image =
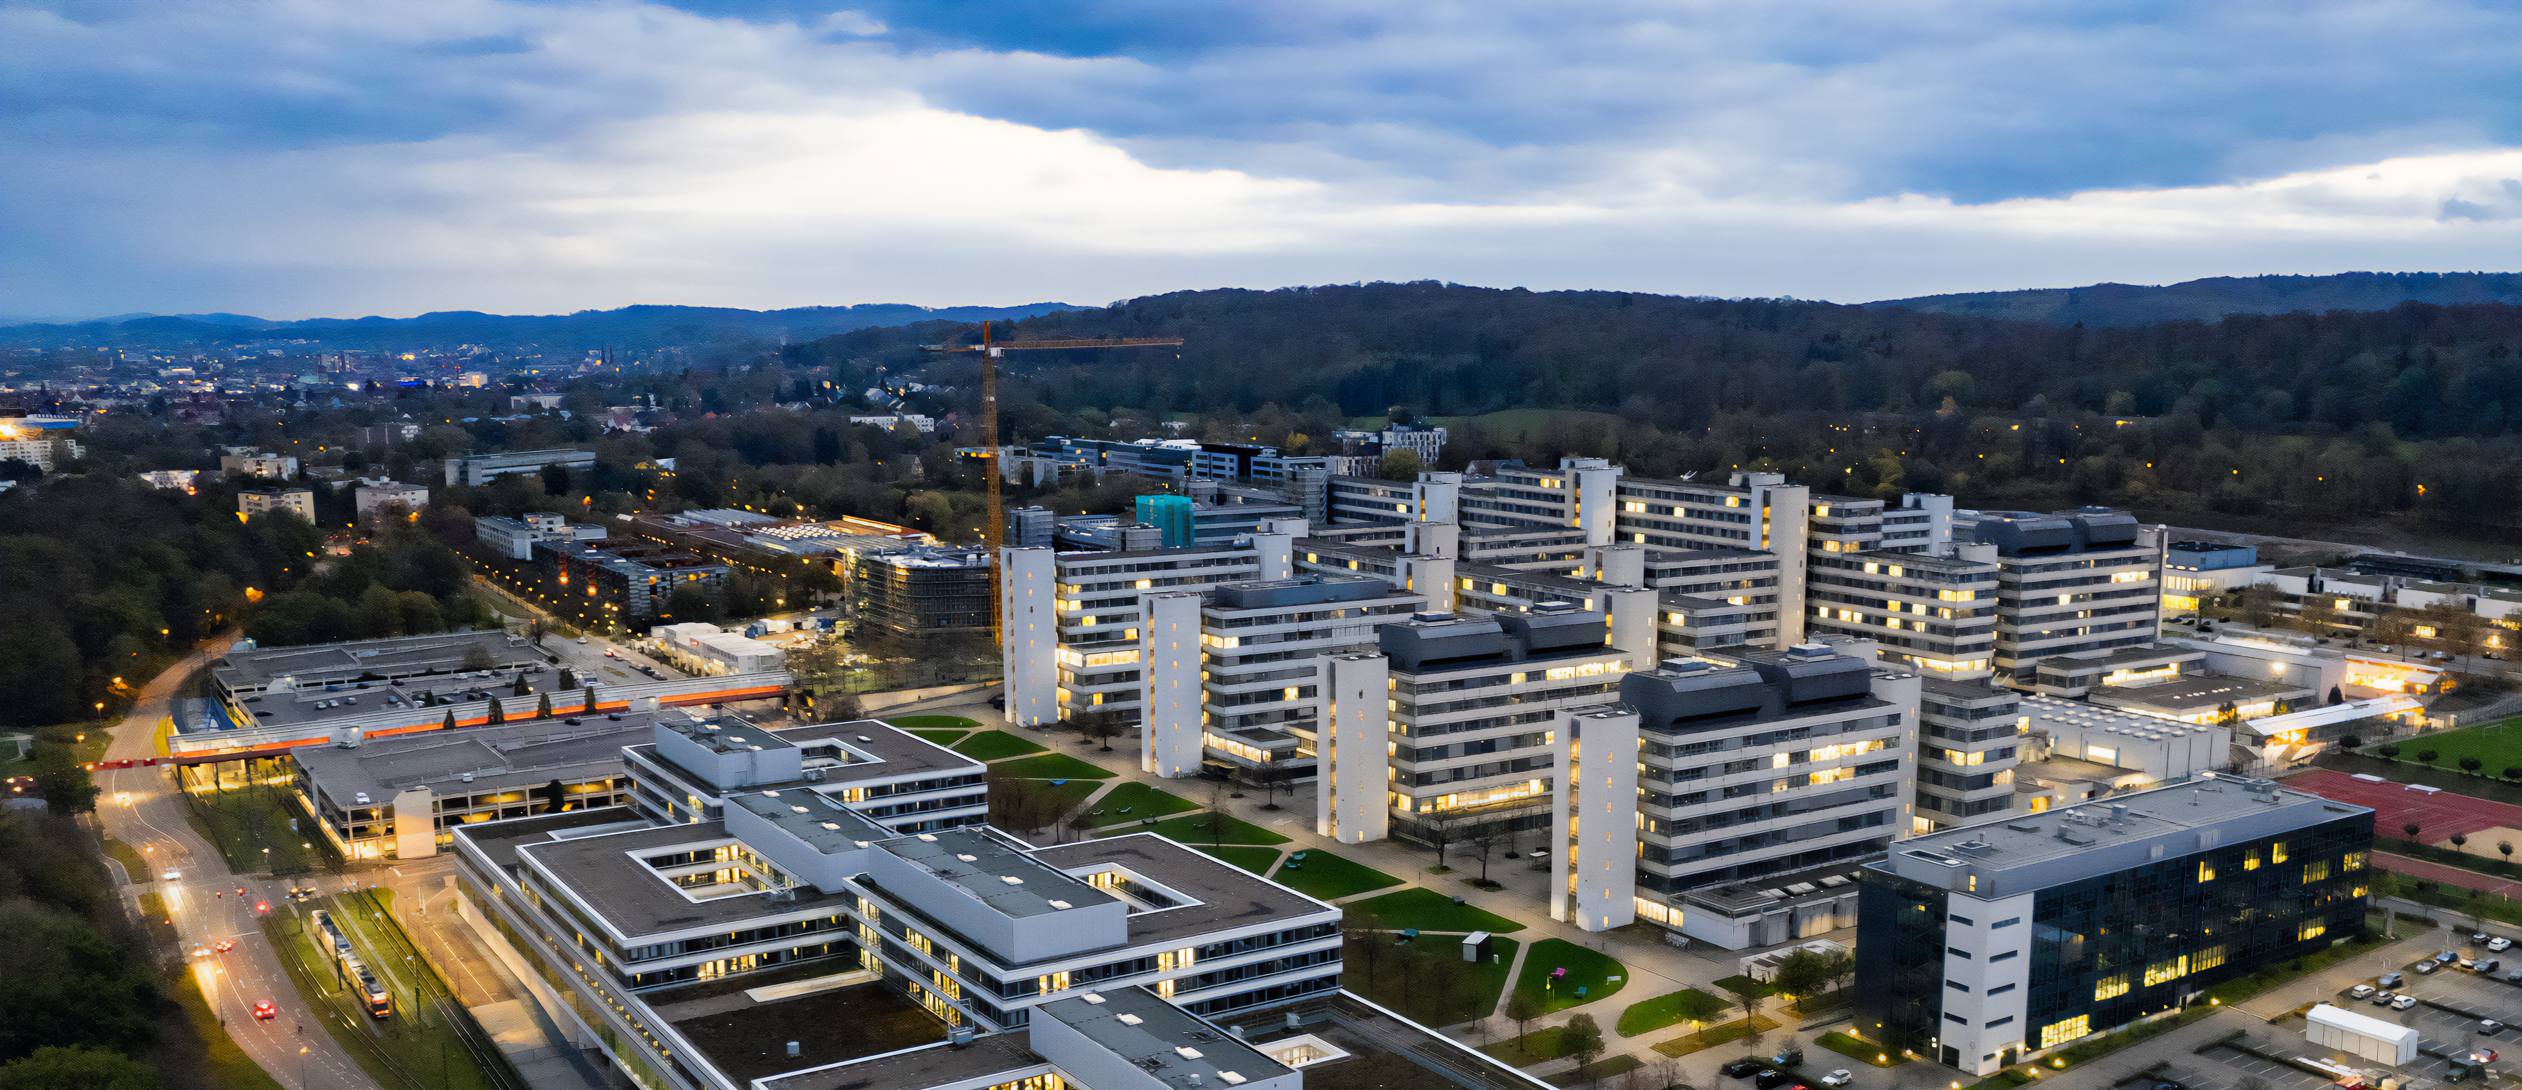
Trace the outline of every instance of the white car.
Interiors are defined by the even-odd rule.
[[[1853,1073],[1846,1069],[1835,1069],[1821,1078],[1822,1086],[1835,1088],[1848,1086],[1853,1080]]]
[[[2372,985],[2360,984],[2349,990],[2349,995],[2351,999],[2361,1000],[2369,998],[2376,990]]]
[[[2496,937],[2489,940],[2486,944],[2487,949],[2494,952],[2501,952],[2511,948],[2513,944],[2510,939],[2502,937]]]
[[[170,867],[164,870],[161,876],[163,880],[171,882],[180,881],[181,877],[179,869]]]
[[[2413,1008],[2418,1002],[2414,996],[2403,994],[2394,999],[2391,1005],[2391,1009],[2404,1011]]]

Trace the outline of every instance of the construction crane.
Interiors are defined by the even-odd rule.
[[[962,345],[930,344],[919,346],[920,351],[942,353],[973,352],[982,354],[984,458],[987,481],[988,522],[985,543],[988,552],[993,601],[993,631],[997,628],[995,601],[1000,578],[999,551],[1004,545],[1005,515],[1002,496],[1003,478],[999,460],[1000,447],[997,396],[997,360],[1005,351],[1142,347],[1179,347],[1185,342],[1178,338],[1056,339],[992,343],[990,322],[981,322],[982,342]]]

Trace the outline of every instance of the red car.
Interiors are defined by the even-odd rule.
[[[215,944],[215,951],[222,953],[233,951],[234,945],[233,940],[224,940],[224,939]]]
[[[269,1001],[261,1001],[254,1005],[252,1012],[255,1018],[261,1020],[268,1020],[275,1019],[277,1015],[276,1007]]]

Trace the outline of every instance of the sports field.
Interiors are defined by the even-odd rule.
[[[2285,779],[2284,786],[2339,801],[2375,809],[2377,836],[2407,840],[2404,826],[2412,820],[2420,825],[2419,842],[2445,846],[2453,834],[2469,835],[2496,828],[2522,828],[2522,807],[2460,795],[2448,790],[2429,793],[2398,782],[2372,783],[2335,770],[2317,769]]]

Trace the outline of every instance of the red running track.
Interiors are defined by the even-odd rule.
[[[2440,846],[2451,836],[2499,826],[2522,829],[2522,807],[2457,794],[2449,790],[2433,793],[2406,790],[2408,785],[2397,782],[2371,783],[2334,770],[2315,769],[2285,779],[2284,786],[2339,801],[2376,809],[2376,836],[2394,839],[2407,839],[2403,826],[2413,820],[2422,827],[2417,839]]]

